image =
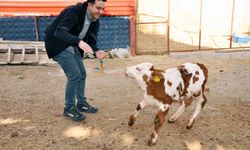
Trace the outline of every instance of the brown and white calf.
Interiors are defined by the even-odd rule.
[[[141,88],[145,91],[144,98],[138,105],[135,112],[130,116],[128,124],[129,126],[133,125],[139,112],[147,106],[150,105],[154,105],[158,107],[159,111],[156,115],[154,120],[155,128],[154,132],[151,135],[148,144],[151,145],[155,144],[161,127],[163,124],[165,119],[164,119],[170,107],[173,102],[179,102],[182,104],[175,113],[168,120],[169,123],[173,123],[184,112],[188,106],[192,103],[193,99],[197,99],[197,105],[194,112],[190,118],[187,124],[186,128],[191,129],[196,118],[204,106],[207,100],[204,94],[205,89],[205,85],[207,81],[208,75],[208,71],[206,67],[202,64],[196,63],[186,63],[178,67],[165,70],[155,69],[153,63],[142,63],[134,66],[127,67],[126,72],[126,76],[134,78],[138,83]]]

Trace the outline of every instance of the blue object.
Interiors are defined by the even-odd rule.
[[[250,40],[250,36],[244,35],[233,34],[232,38],[233,42],[245,44],[249,42]]]
[[[117,48],[126,48],[130,46],[130,22],[129,17],[109,17],[105,16],[100,18],[100,27],[97,38],[97,46],[98,48],[103,50]]]
[[[39,34],[38,32],[39,37],[39,41],[43,41],[45,37],[45,31],[48,26],[48,25],[52,23],[56,17],[46,17],[40,16],[42,17],[37,17],[38,30]]]
[[[47,27],[56,17],[48,16],[39,16],[41,17],[36,17],[37,21],[35,24],[35,21],[33,17],[4,17],[0,18],[0,38],[3,38],[3,40],[34,41],[38,40],[43,42],[45,35],[44,33]],[[104,16],[100,18],[100,28],[98,33],[97,42],[97,47],[102,50],[108,50],[116,48],[126,48],[130,47],[130,21],[129,17],[123,16],[114,16],[110,17],[108,16]],[[36,34],[36,24],[37,22],[37,27],[38,31]]]
[[[5,40],[10,40],[27,41],[35,41],[36,39],[36,29],[34,19],[33,17],[4,17],[0,18],[0,38],[2,38]]]

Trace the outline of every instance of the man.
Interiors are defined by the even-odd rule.
[[[87,0],[87,2],[81,3],[65,8],[46,30],[45,43],[46,50],[49,58],[51,58],[59,63],[63,70],[67,78],[67,81],[65,95],[65,101],[64,116],[70,118],[74,121],[78,122],[83,121],[86,117],[79,112],[96,113],[98,109],[90,105],[87,101],[85,94],[85,89],[86,71],[82,59],[84,52],[86,52],[95,55],[99,59],[103,59],[105,56],[105,52],[97,49],[96,42],[97,33],[99,29],[99,17],[103,14],[106,0]],[[75,102],[75,98],[77,98],[77,102]]]

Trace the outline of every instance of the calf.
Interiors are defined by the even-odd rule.
[[[175,113],[168,120],[169,123],[172,123],[177,120],[180,115],[185,111],[188,106],[192,103],[193,99],[197,99],[197,105],[194,112],[190,118],[187,124],[186,128],[191,129],[193,125],[196,118],[205,104],[207,100],[204,94],[205,89],[205,85],[207,81],[208,75],[208,71],[206,67],[202,64],[196,63],[186,63],[178,67],[165,70],[155,69],[153,63],[143,63],[133,66],[127,67],[126,72],[126,76],[134,78],[138,83],[141,88],[144,92],[144,98],[138,105],[134,113],[130,115],[128,125],[131,126],[133,125],[139,112],[149,105],[154,105],[158,107],[159,111],[156,115],[154,120],[155,128],[148,141],[148,145],[155,145],[160,129],[163,124],[165,119],[164,119],[170,107],[173,102],[179,102],[182,104]]]

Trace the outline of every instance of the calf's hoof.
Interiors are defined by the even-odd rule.
[[[135,119],[132,115],[129,119],[128,125],[131,126],[133,126],[135,121]]]
[[[151,137],[148,141],[148,145],[151,146],[155,145],[156,143],[156,141],[155,143]]]
[[[175,121],[175,120],[170,118],[169,120],[168,118],[168,123],[174,123]]]
[[[154,133],[152,133],[148,141],[148,145],[150,146],[155,145],[158,137],[158,133],[157,135],[154,131]]]
[[[186,129],[191,129],[192,128],[195,121],[194,119],[193,121],[189,121],[189,122],[186,127]]]
[[[133,126],[134,124],[134,122],[133,122],[130,120],[129,119],[128,126]]]
[[[169,118],[168,123],[174,123],[174,120],[170,120]]]
[[[186,129],[188,129],[188,130],[192,128],[193,124],[192,125],[188,125],[187,124]]]

